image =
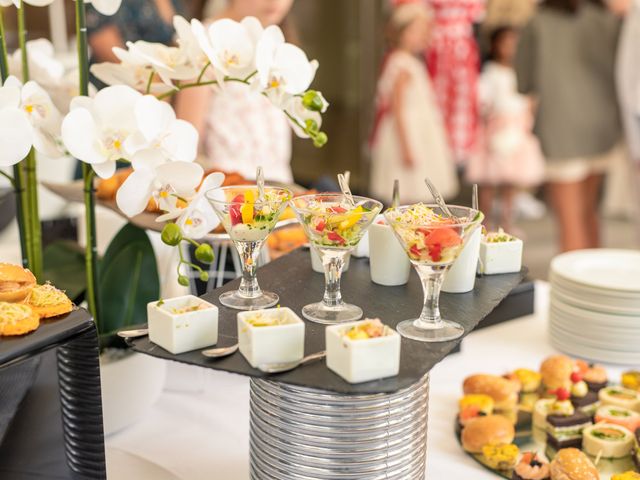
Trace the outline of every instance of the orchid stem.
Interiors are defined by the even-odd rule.
[[[100,302],[99,291],[98,262],[96,240],[96,219],[95,206],[94,171],[90,165],[83,163],[82,168],[84,188],[85,220],[86,225],[85,252],[85,260],[87,284],[86,297],[88,306],[96,324],[98,331],[102,333],[99,311]],[[88,96],[89,90],[89,68],[88,43],[86,21],[86,11],[85,2],[76,0],[76,29],[79,72],[79,93],[83,96]]]
[[[157,96],[158,99],[161,100],[172,96],[180,91],[191,88],[199,87],[204,86],[215,85],[219,84],[217,80],[213,80],[209,81],[204,81],[206,82],[199,81],[191,83],[187,83],[175,86],[175,89],[164,93]],[[223,82],[234,82],[238,83],[249,84],[249,80],[255,73],[245,79],[226,77]]]
[[[208,61],[205,66],[204,66],[197,79],[197,83],[201,83],[202,80],[206,72],[206,71],[211,64],[211,63],[212,62]]]
[[[151,70],[147,84],[146,89],[146,94],[150,94],[152,86],[152,83],[154,76],[155,71]]]
[[[4,8],[0,6],[0,76],[3,84],[6,79],[9,75],[8,60],[7,50],[6,39],[4,28],[4,24],[3,13]]]
[[[23,220],[25,228],[29,267],[38,280],[42,280],[43,266],[42,238],[38,199],[38,187],[36,157],[33,147],[22,163],[23,175],[24,180],[21,196],[21,208],[24,216]],[[19,47],[21,52],[22,74],[23,83],[28,82],[30,77],[27,46],[26,7],[22,1],[18,10],[18,35]]]
[[[15,181],[13,177],[2,170],[0,170],[0,174],[8,180],[15,189]]]

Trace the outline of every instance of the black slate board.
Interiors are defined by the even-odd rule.
[[[47,320],[43,320],[39,328],[35,331],[24,336],[8,337],[4,337],[0,338],[0,368],[11,362],[18,360],[25,357],[37,354],[51,347],[56,346],[77,335],[93,327],[93,321],[89,313],[83,309],[77,309],[66,315]]]
[[[348,394],[390,393],[412,385],[455,348],[460,340],[436,344],[422,343],[403,338],[401,349],[401,365],[399,375],[392,378],[352,385],[326,368],[325,362],[315,362],[285,373],[267,376],[273,380]],[[349,270],[343,275],[342,290],[344,300],[362,306],[366,318],[380,317],[386,324],[393,326],[408,318],[416,318],[421,310],[423,294],[417,275],[413,271],[408,285],[399,287],[385,287],[374,284],[370,279],[368,260],[352,258]],[[279,293],[281,306],[288,306],[298,313],[304,305],[321,299],[324,287],[324,276],[312,271],[308,250],[300,249],[259,269],[258,278],[262,289]],[[518,273],[477,278],[475,291],[465,294],[441,294],[441,309],[443,316],[463,324],[467,333],[474,329],[524,278],[526,271]],[[267,377],[264,373],[251,367],[240,353],[221,359],[207,359],[197,351],[174,355],[149,341],[148,336],[130,342],[134,350],[164,359],[255,377]],[[219,347],[235,344],[237,338],[236,311],[219,305],[219,293],[237,288],[240,280],[236,280],[201,297],[219,307]],[[324,326],[306,321],[305,355],[325,349]]]

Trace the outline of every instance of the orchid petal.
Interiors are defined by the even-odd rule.
[[[90,112],[83,108],[76,108],[69,113],[63,120],[61,129],[63,142],[71,155],[84,162],[91,164],[104,163],[105,159],[98,147],[99,141],[96,125]]]
[[[139,130],[147,141],[151,142],[162,134],[167,131],[176,118],[175,113],[168,103],[160,101],[156,97],[149,95],[145,95],[137,100],[134,111],[137,125]]]
[[[152,169],[144,168],[140,168],[132,172],[118,190],[116,196],[116,202],[120,210],[130,218],[144,211],[151,197],[155,175]]]
[[[201,183],[204,170],[199,164],[186,162],[170,162],[156,167],[156,178],[159,183],[165,185],[170,185],[179,196],[189,196],[193,194],[200,183]]]
[[[119,9],[123,0],[91,0],[92,4],[97,11],[103,15],[110,16],[114,15]]]
[[[199,134],[195,127],[190,123],[183,120],[176,120],[166,134],[161,143],[163,149],[168,153],[173,161],[192,162],[196,159],[197,155],[199,140]]]
[[[111,178],[115,173],[117,165],[115,161],[104,161],[106,162],[92,164],[92,168],[99,177],[105,179]]]
[[[33,140],[33,129],[25,114],[20,110],[16,108],[5,108],[0,111],[0,145],[3,145],[0,149],[0,166],[10,166],[17,163],[27,156],[32,146]]]

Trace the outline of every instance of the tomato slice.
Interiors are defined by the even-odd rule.
[[[229,213],[231,221],[232,226],[243,223],[242,222],[242,218],[241,207],[238,205],[232,205],[230,208]]]
[[[450,247],[459,245],[462,243],[462,239],[456,230],[451,228],[436,228],[432,229],[428,236],[425,236],[425,243],[430,247],[432,245],[439,244],[441,248],[444,247]]]
[[[346,243],[345,239],[335,232],[331,231],[327,233],[327,237],[330,241],[335,242],[340,244],[344,244]]]
[[[347,211],[346,209],[340,206],[336,206],[328,208],[328,211],[332,213],[336,213],[340,214],[348,212]]]
[[[442,256],[442,245],[440,244],[432,244],[434,245],[429,245],[429,255],[433,262],[438,262],[441,260]]]
[[[245,199],[244,194],[238,194],[232,199],[232,203],[244,203]]]
[[[315,226],[315,230],[319,232],[323,232],[326,226],[326,221],[323,219],[319,219]]]
[[[418,247],[418,246],[414,244],[410,249],[410,253],[414,256],[419,258],[420,256],[421,258],[421,251]]]

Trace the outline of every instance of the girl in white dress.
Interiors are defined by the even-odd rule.
[[[401,202],[429,201],[431,197],[427,192],[423,179],[429,176],[445,198],[452,198],[459,190],[455,167],[448,145],[442,119],[425,66],[420,57],[428,43],[431,19],[428,9],[421,3],[404,3],[393,10],[389,23],[389,37],[392,47],[384,62],[377,90],[377,112],[371,140],[372,156],[372,195],[389,203],[394,179],[400,179]]]

